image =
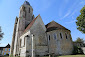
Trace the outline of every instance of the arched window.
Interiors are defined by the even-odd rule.
[[[50,34],[48,37],[49,41],[50,39]]]
[[[62,34],[60,32],[60,36],[62,40]]]
[[[20,46],[21,48],[22,41],[20,38]]]
[[[24,47],[25,45],[25,36],[24,38]]]
[[[30,7],[29,9],[29,14],[30,12]]]
[[[66,40],[67,38],[67,34],[65,32]]]
[[[56,39],[56,34],[54,34],[54,39]]]

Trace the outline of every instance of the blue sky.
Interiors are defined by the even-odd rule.
[[[77,36],[78,37],[85,39],[85,34],[84,34],[77,30],[77,27],[75,23],[77,16],[81,15],[80,14],[80,11],[85,4],[85,0],[28,0],[30,3],[34,11],[33,12],[35,16],[35,17],[39,14],[40,14],[44,23],[45,24],[46,24],[52,21],[53,20],[62,25],[70,30],[71,30],[72,39],[75,40],[76,40]],[[20,16],[19,15],[20,6],[24,3],[25,0],[0,0],[0,25],[2,28],[3,33],[4,31],[4,37],[0,43],[1,43],[0,46],[4,46],[8,44],[9,43],[11,44],[13,32],[14,25],[15,19],[16,16]]]

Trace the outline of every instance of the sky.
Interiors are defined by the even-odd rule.
[[[33,9],[33,13],[35,16],[35,17],[40,14],[40,17],[41,15],[43,21],[45,25],[53,20],[62,25],[68,29],[72,31],[71,32],[72,40],[74,41],[79,37],[84,39],[85,41],[85,34],[84,34],[78,30],[77,29],[76,23],[74,22],[78,21],[75,19],[80,15],[80,11],[85,4],[85,0],[27,0],[31,5]],[[21,5],[23,4],[25,0],[0,0],[0,25],[2,28],[3,33],[4,31],[4,36],[2,40],[0,42],[1,43],[0,46],[5,46],[9,43],[10,45],[12,41],[12,38],[14,26],[16,16],[20,17],[19,16],[19,13]]]

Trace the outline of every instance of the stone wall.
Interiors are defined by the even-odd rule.
[[[49,34],[50,36],[50,40],[48,39],[49,51],[49,53],[52,53],[50,54],[54,53],[56,55],[61,55],[72,54],[73,46],[72,39],[70,33],[70,31],[61,29],[57,30],[56,30],[48,32],[47,33],[48,38],[49,38]],[[54,34],[56,34],[56,39],[54,38]],[[61,33],[62,37],[61,39],[60,33]],[[67,35],[67,40],[66,37],[65,32]]]
[[[84,55],[85,53],[85,47],[81,47],[81,50],[82,48]]]
[[[46,37],[46,29],[44,24],[40,16],[37,17],[37,19],[35,21],[30,30],[31,34],[33,34],[34,35],[35,47],[34,48],[35,49],[35,54],[37,55],[38,54],[38,55],[46,55],[47,53],[46,51],[48,51],[48,49],[47,49],[47,37]],[[41,53],[39,53],[40,51]],[[39,49],[38,48],[39,47]],[[39,50],[40,49],[40,50]]]

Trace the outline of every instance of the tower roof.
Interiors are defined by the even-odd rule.
[[[24,5],[29,5],[30,7],[30,4],[27,0],[26,2],[25,0]]]

